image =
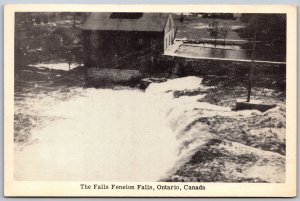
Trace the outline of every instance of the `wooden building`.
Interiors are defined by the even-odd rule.
[[[88,67],[139,69],[147,63],[153,63],[158,56],[163,54],[166,49],[172,44],[175,36],[175,25],[171,14],[163,13],[91,13],[88,17],[83,27],[84,47],[84,55],[85,65]]]

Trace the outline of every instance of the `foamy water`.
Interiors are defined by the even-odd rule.
[[[44,129],[36,129],[32,131],[32,140],[36,143],[26,146],[21,150],[16,147],[15,162],[15,173],[16,179],[23,180],[90,180],[113,181],[156,181],[171,167],[176,158],[176,139],[167,125],[163,115],[163,100],[157,96],[148,95],[138,90],[126,89],[119,90],[105,89],[85,89],[84,95],[76,96],[68,101],[58,102],[50,108],[44,111],[43,115],[61,117],[57,120],[48,122]],[[35,103],[34,107],[44,107]]]
[[[200,107],[217,111],[230,111],[228,109],[196,101],[205,95],[186,97],[174,98],[172,91],[177,90],[191,90],[199,88],[206,89],[201,84],[202,79],[195,77],[189,77],[170,80],[164,83],[152,84],[147,88],[146,92],[127,88],[121,88],[117,90],[109,89],[86,89],[76,88],[71,90],[68,94],[73,94],[70,99],[58,98],[66,96],[56,92],[50,95],[42,94],[34,95],[24,100],[29,107],[21,108],[21,112],[34,116],[46,117],[50,119],[42,122],[43,126],[38,126],[31,131],[32,137],[28,145],[15,145],[15,179],[20,180],[88,180],[111,181],[157,181],[164,177],[178,162],[179,155],[183,150],[179,151],[182,140],[178,138],[178,132],[185,123],[187,117],[183,114],[187,108]],[[195,118],[191,116],[187,118]]]
[[[15,106],[18,113],[44,119],[40,124],[31,131],[32,138],[28,144],[15,144],[15,166],[14,172],[16,180],[47,181],[57,181],[61,180],[70,181],[88,180],[109,181],[157,181],[165,177],[182,164],[187,156],[192,154],[210,139],[215,138],[214,134],[210,132],[209,128],[203,124],[196,125],[190,129],[185,129],[200,117],[210,117],[218,115],[223,117],[242,118],[262,114],[258,111],[243,111],[235,112],[228,108],[197,101],[205,96],[204,94],[192,96],[173,97],[173,91],[182,90],[206,89],[201,83],[202,79],[195,77],[188,77],[170,80],[163,83],[151,84],[145,92],[135,89],[126,88],[112,89],[89,89],[75,88],[63,94],[56,91],[51,94],[32,94]]]

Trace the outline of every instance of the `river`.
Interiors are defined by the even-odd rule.
[[[17,94],[15,98],[15,139],[29,132],[31,136],[26,140],[20,140],[15,143],[14,156],[14,176],[16,180],[25,181],[155,181],[176,181],[180,180],[185,181],[248,181],[283,182],[285,173],[284,167],[285,157],[282,148],[285,141],[285,113],[283,105],[264,113],[257,111],[231,111],[230,107],[219,106],[199,101],[205,94],[201,93],[197,95],[174,97],[173,91],[189,92],[199,90],[204,92],[210,88],[201,85],[202,79],[197,77],[184,77],[157,84],[151,84],[145,92],[137,89],[122,87],[116,87],[108,89],[101,89],[72,87],[68,89],[61,87],[49,91],[33,89],[24,93]],[[214,175],[217,167],[219,176]],[[248,131],[246,136],[240,130]],[[245,158],[249,158],[249,162],[245,163]]]
[[[16,145],[15,164],[16,170],[15,175],[18,180],[90,180],[113,181],[154,181],[159,179],[174,163],[176,151],[176,140],[161,114],[161,101],[155,96],[147,96],[142,91],[122,88],[118,90],[106,89],[73,89],[73,93],[77,94],[67,101],[46,97],[39,97],[35,100],[31,100],[32,106],[40,111],[39,116],[52,117],[52,121],[44,121],[45,127],[33,129],[32,134],[31,145],[21,148]],[[58,96],[60,94],[52,94]]]

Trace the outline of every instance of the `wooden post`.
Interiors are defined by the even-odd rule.
[[[252,46],[251,59],[251,63],[249,67],[249,74],[248,72],[249,78],[248,89],[247,98],[247,102],[250,102],[251,91],[252,85],[253,74],[254,62],[255,50],[256,46],[257,30],[257,17],[255,17],[255,29],[254,38]]]
[[[252,61],[249,68],[249,74],[248,72],[249,78],[248,89],[247,98],[247,102],[250,102],[251,91],[252,85],[252,78],[253,70]]]
[[[70,72],[71,67],[70,67],[73,59],[72,58],[72,53],[69,49],[69,51],[67,51],[67,56],[68,54],[67,59],[69,70]]]
[[[75,29],[76,25],[76,13],[73,13],[73,26]]]
[[[183,18],[183,13],[181,13],[180,20],[180,22],[183,22],[184,16]]]
[[[215,22],[215,18],[213,18],[213,22],[215,27],[214,28],[216,32],[215,33],[215,48],[217,45],[217,38],[219,33],[218,32],[217,22]]]

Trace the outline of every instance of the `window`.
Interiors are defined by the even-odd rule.
[[[110,16],[111,19],[137,19],[142,17],[143,15],[143,13],[130,13],[122,12],[124,13],[120,12],[115,12],[117,13],[112,13]]]
[[[126,41],[127,48],[131,47],[130,46],[130,39],[127,38]]]
[[[156,49],[156,40],[152,39],[151,42],[151,49],[154,50]]]
[[[139,45],[143,45],[143,39],[139,39]]]
[[[167,49],[168,45],[168,38],[166,36],[165,43],[165,49]]]
[[[93,31],[91,34],[90,40],[91,44],[91,45],[93,48],[97,48],[99,44],[99,38],[97,32]]]

